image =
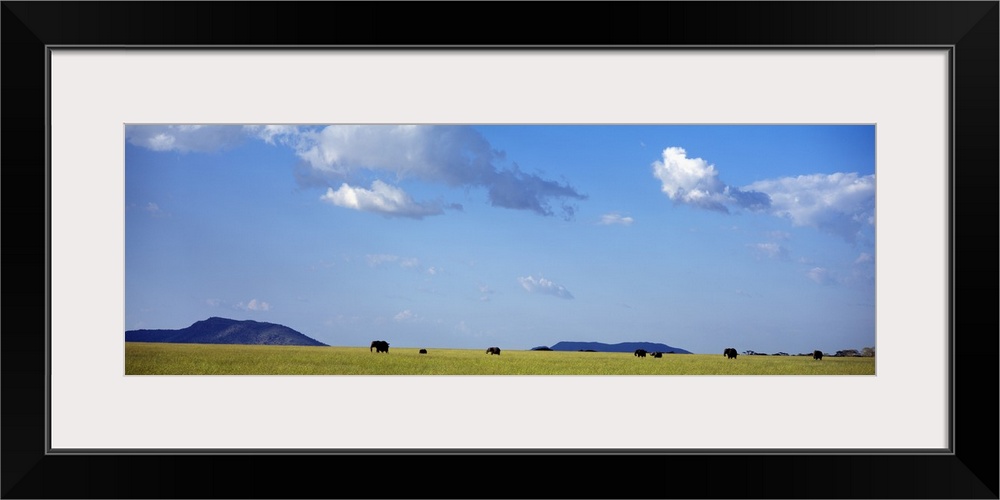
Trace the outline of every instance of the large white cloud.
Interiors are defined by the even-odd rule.
[[[754,210],[766,209],[770,203],[767,195],[750,189],[742,189],[726,185],[720,178],[715,166],[700,158],[688,158],[685,149],[678,147],[668,147],[662,151],[662,161],[656,161],[652,164],[654,176],[662,182],[661,190],[674,202],[696,206],[702,208],[728,213],[728,205]]]
[[[356,182],[359,175],[393,177],[396,183],[411,179],[454,187],[485,188],[489,204],[498,207],[531,211],[543,215],[559,214],[568,219],[576,213],[572,201],[588,198],[565,183],[545,178],[538,174],[523,171],[515,162],[505,166],[505,153],[496,149],[471,126],[393,125],[335,125],[320,127],[281,125],[216,126],[184,125],[156,126],[138,125],[126,127],[126,138],[132,144],[157,151],[206,152],[224,149],[238,144],[248,137],[274,145],[291,148],[302,162],[294,173],[300,182],[307,185],[331,185]],[[343,190],[344,203],[356,203],[351,208],[401,215],[410,216],[408,210],[388,211],[371,198],[392,198],[392,193],[360,194],[360,198],[373,201],[372,206],[350,201],[351,193]],[[449,204],[446,208],[461,209],[459,204]]]
[[[326,193],[319,198],[323,201],[341,207],[364,211],[379,213],[388,217],[406,217],[419,219],[425,216],[442,214],[443,210],[439,204],[427,203],[418,203],[402,190],[379,180],[375,180],[370,189],[350,186],[344,182],[339,189],[328,188]]]
[[[725,186],[719,179],[714,166],[709,164],[701,158],[687,158],[685,149],[678,147],[668,147],[662,151],[662,161],[654,161],[653,166],[654,175],[662,182],[662,191],[673,201],[710,209],[722,211],[728,211],[725,206],[728,201],[724,194]]]
[[[529,210],[542,215],[554,215],[558,209],[566,219],[573,215],[573,207],[564,203],[554,209],[551,204],[558,199],[581,200],[587,198],[568,185],[523,171],[515,164],[504,168],[499,165],[506,158],[504,153],[494,149],[486,139],[471,127],[457,126],[391,125],[333,125],[317,130],[300,131],[294,147],[308,169],[300,174],[300,180],[312,181],[346,178],[361,171],[387,172],[399,180],[414,179],[456,187],[485,187],[491,205],[505,208]]]
[[[685,149],[678,147],[668,147],[662,151],[662,160],[652,163],[654,176],[661,181],[663,192],[674,202],[727,213],[734,207],[767,213],[790,220],[793,225],[814,227],[854,243],[865,227],[874,225],[875,188],[875,175],[862,176],[856,173],[813,174],[759,181],[743,187],[729,186],[722,181],[715,166],[700,158],[688,158]]]
[[[747,188],[768,194],[771,199],[770,213],[788,219],[796,226],[811,226],[842,237],[849,241],[855,241],[860,231],[874,225],[875,195],[876,191],[874,174],[862,176],[856,173],[836,173],[806,175],[761,181],[752,184]]]
[[[562,298],[569,299],[574,299],[573,295],[564,287],[544,278],[535,278],[530,275],[526,277],[519,277],[518,280],[524,289],[529,292],[536,292],[551,295]]]

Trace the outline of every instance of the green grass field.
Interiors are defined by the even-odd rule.
[[[731,361],[720,354],[666,354],[661,358],[639,358],[630,353],[532,351],[503,350],[500,356],[486,354],[485,350],[447,349],[428,349],[428,354],[418,354],[418,348],[392,347],[388,353],[373,353],[366,347],[319,347],[125,342],[125,375],[132,375],[875,375],[874,357],[826,358],[817,361],[805,356],[741,356]]]

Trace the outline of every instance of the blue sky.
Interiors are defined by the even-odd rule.
[[[725,347],[771,353],[829,352],[875,346],[875,126],[866,125],[691,125],[361,125],[129,125],[125,130],[125,328],[181,328],[212,316],[280,323],[332,346],[363,346],[382,338],[395,347],[527,349],[566,340],[614,343],[630,341],[658,342],[700,353],[721,353]]]

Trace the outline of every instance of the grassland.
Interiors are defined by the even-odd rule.
[[[417,348],[393,348],[387,353],[373,353],[366,347],[321,347],[156,343],[125,342],[125,375],[132,375],[875,375],[875,358],[826,358],[817,361],[805,356],[742,356],[730,361],[720,354],[666,354],[661,358],[639,358],[630,353],[534,351],[503,350],[500,356],[486,354],[484,350],[448,349],[428,349],[428,354],[419,354]]]

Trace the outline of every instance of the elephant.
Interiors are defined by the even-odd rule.
[[[813,359],[816,360],[822,360],[823,356],[823,355],[822,351],[816,349],[813,353]]]
[[[647,351],[643,349],[638,349],[634,352],[634,356],[639,357],[646,357]]]
[[[493,354],[500,355],[501,351],[500,348],[496,347],[489,347],[486,351],[486,353],[493,355]]]
[[[374,348],[376,353],[387,353],[389,348],[389,343],[385,341],[376,340],[371,342],[370,352]]]
[[[724,356],[727,356],[728,359],[733,359],[737,358],[738,354],[736,349],[734,348],[726,348],[724,351]]]

